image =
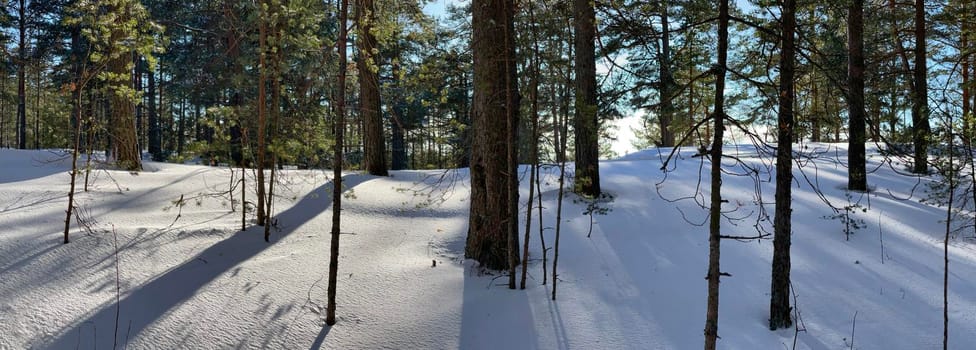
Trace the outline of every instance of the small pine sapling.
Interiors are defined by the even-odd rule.
[[[866,214],[867,208],[861,205],[860,202],[852,202],[852,196],[850,192],[845,192],[845,197],[848,203],[847,205],[835,211],[835,214],[822,216],[825,219],[840,220],[844,227],[843,231],[845,235],[845,240],[849,241],[850,235],[858,230],[866,227],[866,223],[863,219],[853,216],[859,211]]]

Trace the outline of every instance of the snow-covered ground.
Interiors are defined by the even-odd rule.
[[[338,286],[338,323],[331,328],[323,324],[331,217],[329,177],[325,171],[283,171],[276,201],[277,225],[268,244],[257,227],[241,232],[240,193],[229,196],[230,169],[147,162],[146,172],[94,171],[91,191],[78,193],[78,207],[93,229],[89,232],[73,223],[71,244],[61,245],[69,162],[58,152],[0,150],[0,343],[0,349],[223,348],[328,349],[700,349],[705,312],[707,240],[706,211],[695,203],[707,197],[707,165],[699,181],[700,159],[693,149],[683,149],[667,176],[659,170],[664,154],[651,149],[601,164],[603,188],[614,197],[606,215],[593,215],[593,235],[587,239],[591,216],[582,214],[587,206],[570,195],[564,203],[557,302],[549,299],[551,283],[542,286],[542,254],[537,225],[533,224],[528,289],[509,291],[504,277],[483,273],[462,258],[467,225],[467,171],[400,171],[387,178],[350,174],[346,179]],[[873,193],[850,197],[868,210],[852,214],[861,225],[846,241],[842,223],[809,186],[815,182],[835,206],[850,205],[844,194],[846,154],[842,146],[818,144],[804,151],[825,150],[798,175],[794,192],[793,285],[800,318],[796,349],[848,349],[853,340],[855,349],[933,349],[942,346],[942,245],[945,209],[920,203],[926,185],[883,166],[868,176]],[[794,329],[769,331],[766,326],[772,243],[723,241],[722,270],[733,276],[722,279],[719,347],[730,349],[793,349]],[[971,349],[976,343],[976,249],[971,228],[950,241],[950,349]],[[751,236],[759,214],[753,179],[726,175],[723,190],[730,219],[723,222],[723,234]],[[556,205],[556,169],[547,169],[543,187],[545,239],[551,248]],[[753,147],[727,147],[753,166],[763,166]],[[768,182],[759,186],[771,216],[773,188]],[[881,158],[874,154],[869,164],[876,168]],[[528,187],[523,185],[523,210]]]

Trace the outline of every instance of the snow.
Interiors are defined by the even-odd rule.
[[[527,290],[507,290],[506,277],[481,270],[463,258],[468,196],[467,171],[396,171],[387,179],[350,173],[345,178],[336,326],[324,326],[331,204],[330,171],[283,170],[276,205],[278,227],[272,230],[272,243],[265,243],[259,226],[240,232],[240,203],[230,204],[231,169],[149,162],[145,172],[95,170],[92,191],[77,193],[78,207],[93,225],[90,232],[72,223],[72,244],[61,244],[70,161],[60,151],[0,150],[0,316],[0,349],[217,348],[578,349],[700,349],[705,310],[707,247],[707,211],[695,203],[707,199],[707,163],[691,149],[680,149],[666,177],[659,169],[669,150],[647,149],[601,165],[603,188],[614,197],[607,215],[594,215],[593,234],[587,239],[591,218],[578,198],[570,194],[564,202],[557,301],[549,300],[551,283],[542,286],[541,248],[534,218]],[[868,175],[872,193],[851,195],[868,211],[852,214],[864,224],[845,241],[842,224],[809,185],[816,182],[834,206],[845,206],[846,156],[843,145],[813,144],[800,150],[818,157],[801,169],[795,169],[792,277],[801,320],[796,349],[847,349],[854,337],[854,349],[932,349],[942,345],[942,243],[945,209],[920,202],[925,184],[938,178],[914,179],[882,167]],[[770,240],[742,242],[727,240],[722,243],[722,270],[733,275],[722,279],[718,346],[729,349],[792,349],[795,329],[769,331],[766,326],[772,245]],[[950,349],[967,349],[976,343],[976,260],[972,231],[963,231],[950,242]],[[760,210],[752,178],[726,175],[722,191],[733,220],[723,220],[723,235],[753,235]],[[771,164],[752,146],[728,146],[727,151],[763,171],[761,188],[767,214],[772,215]],[[557,169],[545,168],[544,227],[554,227]],[[883,158],[872,150],[868,168],[875,169]],[[554,240],[552,229],[544,230],[549,247]],[[730,159],[725,168],[742,173]],[[522,210],[529,187],[522,185]],[[116,240],[120,275],[116,280]],[[116,282],[122,293],[116,303]]]

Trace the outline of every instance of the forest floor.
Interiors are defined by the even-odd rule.
[[[551,301],[552,275],[544,282],[538,217],[533,217],[527,290],[507,290],[507,275],[483,271],[462,257],[467,223],[467,171],[395,171],[386,179],[350,173],[345,177],[336,326],[324,326],[331,217],[331,183],[327,171],[289,170],[280,172],[270,244],[248,216],[247,230],[241,231],[240,187],[229,192],[240,173],[227,168],[147,162],[145,172],[93,171],[89,192],[79,191],[78,208],[87,228],[72,222],[72,243],[62,245],[69,163],[62,152],[0,150],[0,315],[0,349],[224,348],[327,349],[701,349],[705,312],[707,249],[707,165],[691,148],[681,150],[666,174],[660,170],[666,150],[648,150],[601,163],[602,186],[613,198],[588,215],[586,202],[571,194],[563,202],[557,301]],[[794,170],[792,273],[798,327],[770,332],[767,327],[772,240],[722,242],[722,281],[718,347],[725,349],[929,349],[941,348],[944,209],[928,201],[938,177],[917,178],[896,173],[875,151],[869,157],[870,194],[846,193],[846,150],[835,144],[808,144],[799,149],[813,158]],[[749,176],[725,175],[723,235],[755,236],[759,229],[772,232],[773,193],[771,160],[759,158],[752,146],[728,146],[727,151],[759,171],[758,184]],[[950,349],[970,349],[976,342],[976,245],[971,216],[962,215],[952,225],[969,227],[953,234],[949,248]],[[544,236],[549,249],[554,241],[558,168],[547,167],[543,177]],[[736,174],[749,173],[730,160],[726,168]],[[522,185],[522,212],[528,195],[527,174]],[[845,221],[851,224],[849,240],[845,234]],[[551,248],[546,265],[554,265]],[[824,201],[841,209],[839,216]]]

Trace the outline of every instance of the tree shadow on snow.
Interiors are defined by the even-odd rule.
[[[331,195],[332,181],[312,191],[286,211],[280,213],[276,218],[285,225],[281,230],[275,230],[270,243],[263,242],[263,227],[253,226],[244,231],[216,243],[180,265],[173,268],[153,280],[126,292],[118,303],[112,302],[106,304],[83,319],[76,320],[69,326],[61,330],[55,338],[41,340],[42,348],[74,348],[79,344],[94,344],[94,348],[101,349],[111,348],[114,340],[123,345],[129,339],[135,339],[145,330],[199,292],[205,286],[233,270],[238,265],[256,256],[329,208],[332,203]],[[371,178],[366,176],[346,176],[343,182],[344,187],[351,188]],[[116,312],[120,306],[117,340],[105,335],[114,332]],[[200,315],[198,321],[206,321],[207,315]],[[98,329],[98,336],[93,332]],[[324,339],[324,334],[318,336]]]
[[[503,272],[493,271],[497,276],[485,275],[479,276],[479,267],[465,266],[464,288],[462,306],[460,340],[458,348],[463,349],[539,349],[535,317],[529,303],[527,290],[510,290],[507,283],[508,277]],[[466,265],[474,262],[469,260]]]

